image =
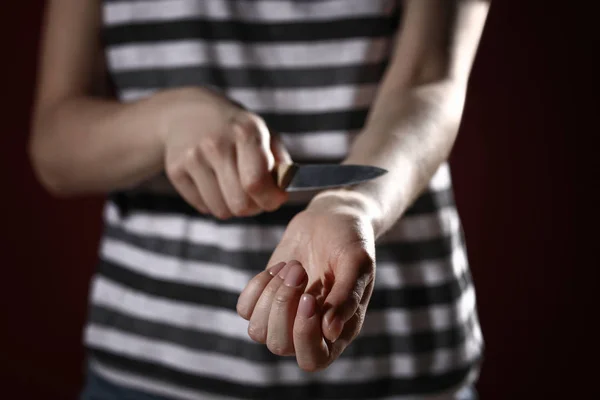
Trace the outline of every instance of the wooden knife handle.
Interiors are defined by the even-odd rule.
[[[283,163],[276,166],[273,171],[275,180],[277,184],[280,188],[285,190],[287,188],[295,174],[298,169],[298,165],[291,163]]]

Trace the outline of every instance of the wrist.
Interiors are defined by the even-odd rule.
[[[357,190],[349,189],[334,189],[321,192],[314,197],[310,202],[307,208],[310,211],[317,211],[349,214],[366,223],[372,228],[376,238],[378,236],[382,226],[382,212],[381,208],[375,200],[366,194]]]
[[[157,138],[163,146],[164,146],[172,131],[173,122],[179,118],[183,108],[190,104],[206,103],[205,96],[198,88],[188,87],[190,88],[183,88],[169,89],[158,92],[148,99],[150,111],[158,119],[155,132]]]
[[[197,86],[192,86],[161,91],[149,98],[151,111],[158,119],[155,132],[158,140],[164,145],[174,131],[173,126],[177,126],[182,120],[195,119],[203,122],[198,128],[217,125],[222,121],[227,121],[244,108],[229,99],[217,89],[211,87]]]

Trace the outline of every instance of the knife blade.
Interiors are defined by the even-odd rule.
[[[279,187],[289,192],[311,190],[349,186],[374,179],[386,173],[386,170],[378,167],[364,165],[342,164],[300,164],[293,163],[289,164],[279,164],[275,170],[276,174],[276,180]]]

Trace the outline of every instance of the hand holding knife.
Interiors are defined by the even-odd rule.
[[[343,187],[374,179],[386,173],[387,170],[372,166],[341,164],[309,164],[283,163],[276,166],[273,172],[274,177],[279,187],[287,192],[308,191],[328,188]],[[218,88],[210,87],[209,89],[215,93],[243,110],[248,111],[246,107],[240,103],[226,96]],[[277,134],[271,131],[272,136]]]

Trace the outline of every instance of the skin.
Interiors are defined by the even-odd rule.
[[[315,197],[304,212],[297,215],[289,225],[281,242],[273,254],[270,265],[285,262],[286,266],[275,276],[266,271],[257,275],[242,292],[238,304],[238,313],[249,321],[249,334],[255,341],[266,344],[273,353],[281,355],[295,355],[299,366],[306,371],[318,371],[330,365],[360,332],[372,292],[375,275],[375,240],[389,229],[425,187],[438,167],[447,157],[455,140],[461,119],[468,78],[490,5],[482,1],[408,0],[394,58],[385,76],[365,127],[354,143],[346,163],[375,165],[389,170],[387,174],[373,181],[345,190],[325,191]]]
[[[322,191],[290,222],[265,271],[253,278],[239,297],[237,312],[249,322],[248,335],[278,355],[294,355],[301,369],[317,372],[331,364],[360,332],[375,280],[375,240],[389,229],[426,186],[434,172],[447,157],[454,142],[462,114],[467,81],[488,11],[488,3],[480,0],[405,0],[405,11],[392,62],[388,68],[364,129],[358,136],[345,163],[377,165],[390,171],[376,180],[347,189]],[[199,211],[221,218],[250,215],[280,207],[288,198],[275,184],[270,172],[276,164],[290,158],[259,116],[245,111],[212,92],[198,87],[166,90],[131,104],[122,104],[107,96],[98,34],[100,26],[98,0],[50,0],[47,14],[30,148],[31,161],[42,184],[55,195],[68,196],[127,188],[164,170],[182,197]]]
[[[270,172],[276,163],[289,160],[289,156],[281,144],[271,135],[261,117],[241,109],[213,91],[202,88],[181,88],[163,91],[147,99],[130,104],[121,104],[113,98],[101,95],[105,75],[98,37],[100,20],[98,0],[51,0],[48,7],[32,133],[29,150],[34,169],[39,179],[50,192],[62,196],[103,192],[131,186],[164,170],[179,194],[199,211],[224,219],[234,216],[247,216],[276,209],[287,200],[287,194],[276,186]]]

